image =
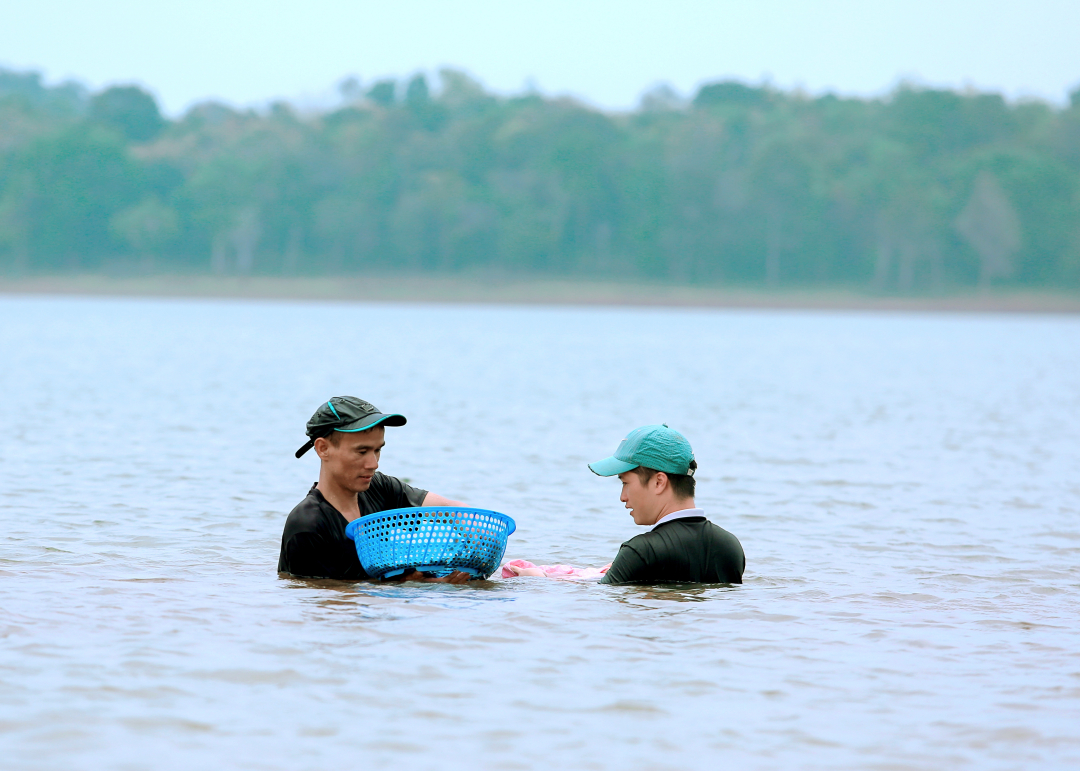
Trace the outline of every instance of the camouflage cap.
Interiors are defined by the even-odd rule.
[[[306,433],[309,439],[295,454],[298,459],[313,447],[315,439],[328,436],[335,431],[353,433],[367,430],[379,425],[402,426],[407,422],[403,415],[382,413],[370,403],[352,396],[342,396],[332,398],[320,406],[308,421],[306,427]]]

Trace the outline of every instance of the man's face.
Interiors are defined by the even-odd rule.
[[[384,445],[385,428],[381,425],[367,431],[355,433],[337,432],[338,441],[336,445],[327,440],[317,448],[327,471],[337,484],[348,490],[355,492],[366,491],[370,485],[373,475],[378,468],[381,451]]]
[[[635,523],[639,525],[650,525],[655,523],[660,506],[660,499],[651,488],[656,479],[655,475],[650,483],[643,485],[638,474],[632,470],[618,475],[622,485],[620,499],[630,511]]]

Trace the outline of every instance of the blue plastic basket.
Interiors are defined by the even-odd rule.
[[[508,538],[517,528],[512,518],[494,511],[471,508],[417,507],[390,510],[368,515],[352,521],[346,526],[346,535],[354,540],[359,558],[366,572],[371,576],[385,578],[399,575],[409,568],[442,576],[457,570],[485,579],[498,568],[504,554]]]

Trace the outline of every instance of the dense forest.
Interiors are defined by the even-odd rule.
[[[237,110],[214,102],[197,105],[175,121],[163,118],[151,94],[129,85],[92,93],[74,82],[47,87],[38,74],[0,70],[0,275],[15,276],[66,272],[295,275],[357,275],[365,272],[568,277],[765,286],[845,286],[880,292],[925,292],[977,286],[1080,287],[1080,89],[1064,109],[1036,101],[1010,102],[995,94],[902,87],[881,99],[820,97],[727,81],[704,85],[690,101],[663,87],[649,91],[634,112],[609,114],[568,99],[491,95],[463,73],[444,70],[433,84],[421,74],[403,82],[341,83],[341,107],[306,115],[281,102],[263,110]]]

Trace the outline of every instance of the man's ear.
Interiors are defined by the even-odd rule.
[[[328,440],[324,437],[319,437],[314,440],[313,448],[322,460],[326,460],[327,458],[328,448],[330,444]]]
[[[664,472],[657,472],[652,479],[655,494],[660,494],[666,489],[669,484],[669,480],[667,474]]]

